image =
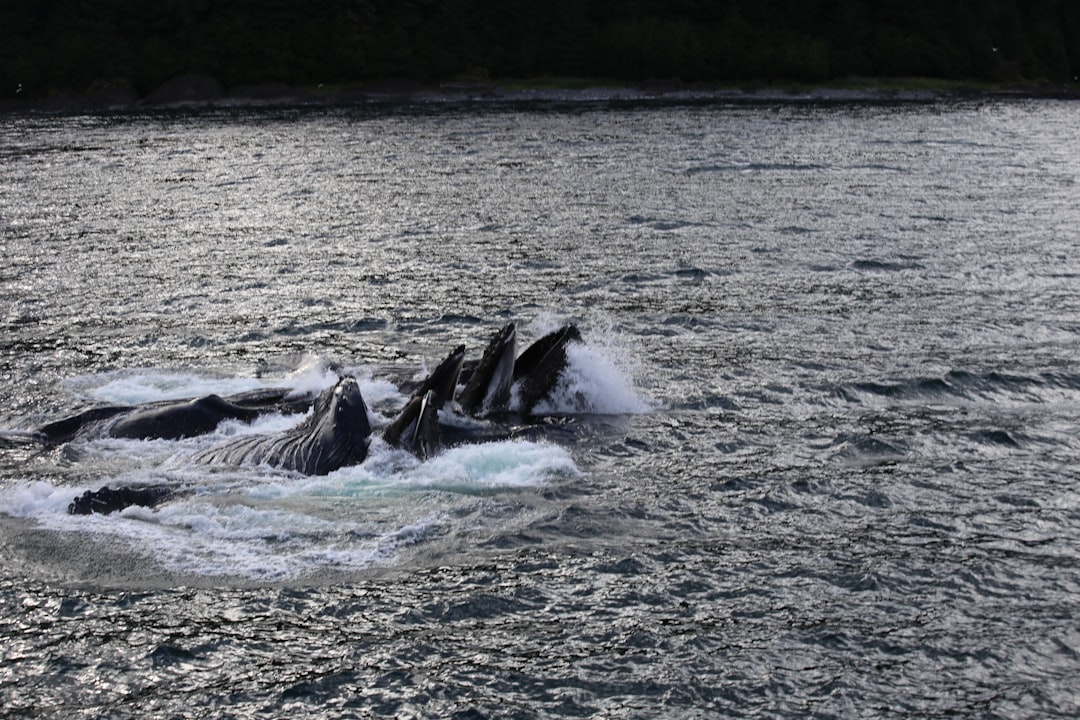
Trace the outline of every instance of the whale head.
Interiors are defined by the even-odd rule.
[[[368,412],[356,378],[344,375],[333,387],[326,390],[317,399],[309,421],[293,431],[294,439],[290,444],[293,449],[281,455],[292,457],[287,461],[282,461],[281,466],[298,470],[305,474],[322,475],[340,467],[358,464],[364,460],[369,448],[371,428]]]
[[[360,436],[365,439],[372,433],[366,404],[361,393],[358,381],[353,376],[343,376],[329,392],[324,395],[326,405],[324,409],[316,408],[315,416],[325,413],[325,420],[329,421],[334,433],[339,435]]]

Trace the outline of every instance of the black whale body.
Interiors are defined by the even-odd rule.
[[[80,515],[96,513],[101,514],[110,514],[134,505],[154,507],[170,499],[176,494],[173,489],[162,486],[148,486],[146,487],[123,487],[115,489],[105,487],[95,491],[88,491],[73,500],[67,508],[68,513]]]
[[[482,416],[507,410],[510,398],[516,352],[516,328],[513,322],[507,324],[494,335],[486,348],[479,364],[468,369],[468,377],[463,388],[457,395],[457,401],[462,411],[469,415]]]
[[[432,457],[437,451],[440,441],[440,431],[437,412],[441,404],[435,390],[428,390],[422,397],[413,397],[394,422],[384,429],[383,438],[388,444],[407,450],[422,460]]]
[[[549,397],[567,364],[567,347],[572,342],[583,342],[579,331],[575,325],[566,325],[536,341],[517,358],[514,365],[513,382],[518,385],[518,395],[523,413],[532,414],[539,402]]]
[[[426,379],[412,390],[412,399],[425,397],[429,391],[434,393],[434,400],[437,405],[437,409],[441,409],[454,398],[464,361],[465,345],[459,345],[428,375]],[[403,385],[402,389],[408,391]]]
[[[195,455],[193,461],[206,464],[262,464],[307,475],[324,475],[346,466],[359,464],[366,458],[371,432],[367,408],[355,378],[346,375],[316,398],[311,416],[295,428],[273,435],[252,435],[243,437]]]
[[[517,387],[521,415],[532,415],[539,402],[550,396],[567,364],[567,346],[573,342],[583,342],[579,331],[574,324],[565,325],[533,342],[520,356],[516,356],[516,329],[513,323],[508,323],[492,337],[480,362],[474,366],[466,366],[461,373],[467,378],[464,387],[457,397],[459,407],[467,414],[482,417],[508,412],[513,389]]]
[[[233,419],[248,422],[265,413],[276,412],[292,413],[305,411],[311,404],[311,397],[293,396],[288,388],[272,388],[243,393],[224,398],[213,394],[190,400],[166,401],[136,406],[104,406],[89,409],[80,413],[39,427],[34,435],[38,440],[48,443],[63,443],[78,437],[110,437],[134,439],[178,439],[210,433],[224,420]]]
[[[465,346],[459,345],[415,388],[408,404],[399,416],[384,432],[384,438],[389,444],[408,449],[422,459],[430,458],[441,438],[448,438],[450,445],[501,440],[517,436],[520,431],[504,423],[508,419],[535,423],[534,411],[541,401],[550,397],[567,365],[567,348],[571,342],[583,342],[576,326],[569,324],[543,336],[516,357],[516,326],[510,322],[494,334],[479,362],[464,363]],[[458,408],[465,414],[504,422],[489,423],[485,426],[468,428],[455,424],[437,424],[436,411],[444,408],[454,398]],[[521,410],[516,416],[510,413],[510,401],[516,385]],[[419,416],[424,418],[417,433],[414,424]]]
[[[260,464],[309,475],[323,475],[345,466],[358,464],[365,459],[369,446],[371,429],[366,407],[355,378],[347,375],[322,393],[315,401],[311,416],[295,428],[278,434],[245,436],[199,453],[192,460],[206,464]],[[162,486],[106,488],[88,491],[73,500],[68,509],[69,514],[112,513],[133,505],[155,507],[175,496],[178,492]]]
[[[566,348],[568,343],[582,340],[576,326],[568,325],[544,336],[515,358],[516,330],[514,323],[508,323],[494,335],[478,363],[464,364],[465,346],[459,344],[414,392],[413,398],[421,398],[433,389],[436,409],[441,409],[453,398],[460,378],[465,384],[455,397],[463,413],[476,416],[491,415],[507,411],[513,385],[518,385],[522,414],[531,414],[539,401],[548,396],[566,365]],[[224,420],[252,421],[260,415],[273,412],[294,413],[306,411],[313,404],[309,396],[295,395],[288,388],[269,388],[222,397],[213,394],[194,399],[152,403],[136,406],[100,406],[41,426],[27,436],[48,443],[63,443],[79,437],[112,437],[134,439],[182,439],[212,432]]]

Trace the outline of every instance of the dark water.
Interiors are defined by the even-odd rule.
[[[430,366],[461,341],[477,356],[491,331],[513,318],[527,340],[564,321],[577,321],[586,339],[554,409],[573,413],[514,440],[452,449],[424,464],[382,447],[365,465],[309,480],[252,468],[212,474],[183,462],[196,448],[251,429],[233,424],[210,438],[178,442],[85,440],[46,450],[8,438],[0,449],[0,715],[7,717],[1074,717],[1080,710],[1080,234],[1080,116],[1072,103],[628,105],[577,103],[528,106],[471,105],[3,119],[0,125],[0,323],[0,427],[21,430],[99,402],[137,402],[284,384],[311,389],[330,383],[329,361],[357,373],[374,412],[388,417],[403,400],[394,383]],[[153,481],[195,490],[158,510],[84,519],[63,513],[74,493],[107,484]],[[270,416],[256,430],[287,428],[291,419]]]

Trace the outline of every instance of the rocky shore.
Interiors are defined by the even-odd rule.
[[[41,97],[21,97],[18,93],[0,101],[0,114],[125,112],[149,109],[172,109],[216,107],[295,106],[329,106],[384,102],[495,101],[645,100],[653,98],[692,99],[848,101],[873,100],[922,101],[972,97],[1080,99],[1080,87],[1065,85],[1012,86],[996,88],[955,85],[901,86],[879,85],[857,86],[785,87],[750,85],[739,87],[686,84],[676,81],[649,81],[636,86],[603,85],[564,87],[543,83],[508,86],[483,82],[456,82],[428,85],[409,80],[396,80],[335,87],[298,87],[277,83],[240,86],[228,89],[211,76],[183,75],[170,80],[142,97],[126,80],[107,80],[94,83],[85,93],[62,93]]]

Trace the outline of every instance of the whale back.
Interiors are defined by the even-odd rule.
[[[76,515],[99,514],[110,514],[134,505],[152,508],[170,499],[175,493],[174,489],[165,486],[129,487],[122,487],[115,489],[106,486],[96,491],[87,491],[73,500],[67,508],[68,514]]]
[[[94,428],[100,428],[104,422],[122,414],[131,412],[133,408],[129,406],[106,406],[89,409],[70,417],[48,423],[40,427],[35,431],[34,436],[44,442],[49,443],[63,443],[80,436]]]
[[[108,429],[110,437],[137,439],[177,439],[196,436],[212,432],[224,419],[235,419],[249,422],[259,415],[259,410],[239,406],[229,402],[216,395],[208,395],[191,401],[140,408],[122,417]]]

